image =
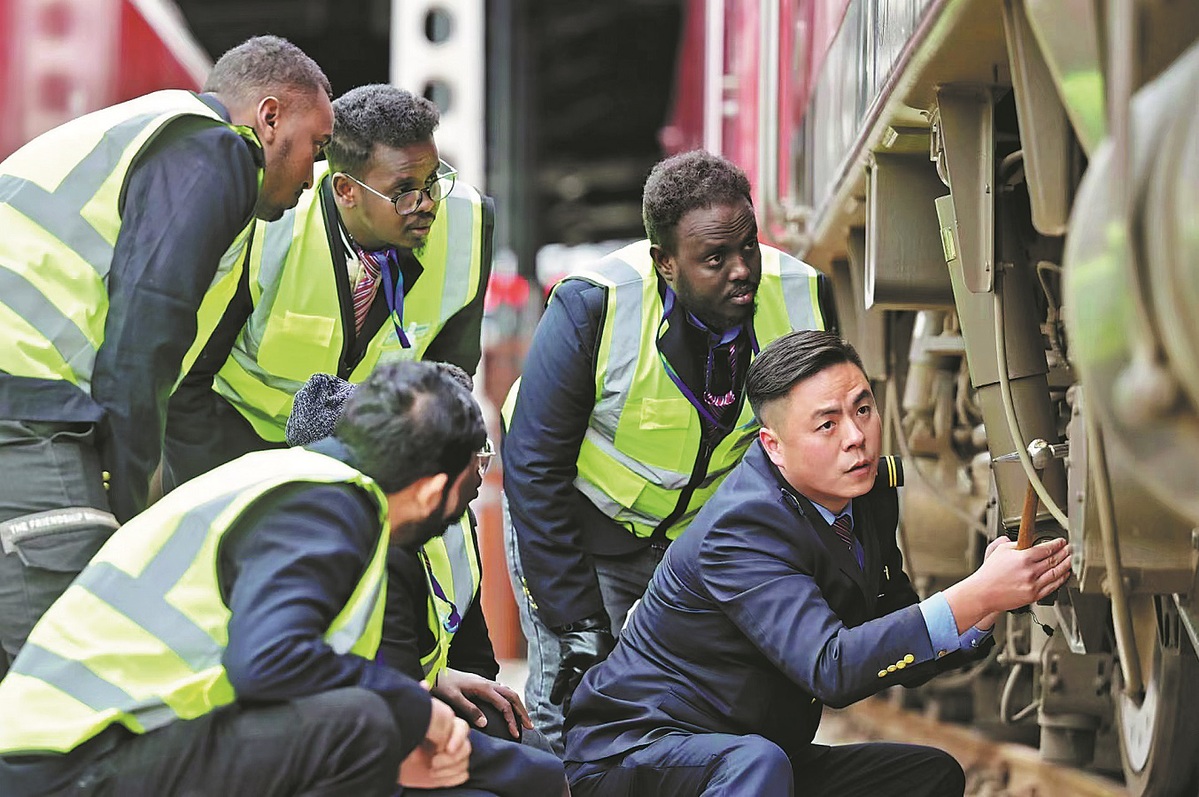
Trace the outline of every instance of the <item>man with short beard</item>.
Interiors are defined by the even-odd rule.
[[[434,695],[449,704],[457,714],[488,736],[547,749],[549,744],[534,730],[520,696],[497,680],[500,670],[490,639],[481,598],[481,563],[480,547],[473,516],[469,511],[442,534],[417,547],[392,546],[387,555],[387,597],[379,658],[398,671],[428,682]],[[286,429],[289,445],[309,445],[330,435],[345,403],[358,386],[330,374],[315,374],[297,394]],[[466,485],[476,492],[493,457],[491,445],[479,454],[479,470]],[[459,381],[467,390],[473,390],[473,380],[457,366],[441,362],[433,364]]]
[[[653,167],[644,188],[643,215],[648,239],[631,245],[557,284],[535,334],[521,380],[505,404],[507,434],[503,442],[504,488],[510,515],[508,553],[530,653],[526,700],[535,724],[561,751],[562,710],[585,671],[607,655],[631,605],[639,598],[662,555],[746,450],[758,427],[744,397],[745,374],[760,347],[794,329],[824,328],[828,319],[815,270],[772,247],[760,245],[749,182],[739,167],[717,156],[697,150],[670,158]]]
[[[419,546],[444,530],[477,494],[480,453],[487,439],[481,411],[469,393],[437,367],[422,363],[402,363],[377,369],[348,402],[333,436],[306,448],[253,452],[181,487],[120,529],[35,628],[0,690],[0,792],[10,797],[67,791],[72,794],[391,795],[397,786],[440,790],[456,787],[475,775],[468,726],[412,679],[376,660],[383,624],[386,557],[389,545]],[[550,755],[510,745],[523,753],[521,777],[504,797],[560,793],[564,785],[561,764]]]

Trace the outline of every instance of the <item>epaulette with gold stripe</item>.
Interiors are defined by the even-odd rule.
[[[879,459],[875,487],[885,487],[896,488],[904,485],[902,458],[892,455],[881,455]]]

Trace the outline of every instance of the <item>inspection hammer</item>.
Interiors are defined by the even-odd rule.
[[[1026,491],[1016,542],[1017,551],[1026,549],[1034,545],[1035,519],[1039,501],[1031,478]],[[1065,457],[1069,450],[1069,443],[1052,444],[1038,438],[1029,443],[1027,451],[1035,471],[1042,471],[1052,459]],[[1019,460],[1019,452],[1012,452],[992,459],[995,463]],[[1051,605],[1055,599],[1055,594],[1046,597],[1037,602],[1043,605]]]
[[[1035,517],[1038,504],[1038,497],[1031,479],[1027,488],[1016,542],[1018,550],[1028,549],[1034,543]],[[1052,444],[1038,438],[1029,443],[1027,451],[1035,471],[1042,471],[1052,459],[1062,458],[1068,454],[1069,443]],[[1019,461],[1019,452],[1013,452],[993,458],[994,463]]]

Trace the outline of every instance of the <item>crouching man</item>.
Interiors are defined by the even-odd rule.
[[[899,513],[894,479],[878,479],[881,426],[869,382],[854,348],[831,333],[806,330],[785,335],[767,346],[750,367],[746,392],[762,428],[744,458],[667,553],[611,656],[586,674],[567,717],[567,770],[575,797],[646,794],[697,795],[962,796],[965,776],[957,762],[941,750],[904,744],[813,745],[823,706],[844,707],[894,684],[915,685],[985,653],[996,614],[1030,603],[1060,587],[1070,577],[1069,548],[1063,539],[1020,552],[1006,539],[992,543],[976,573],[921,602],[904,573],[895,533]]]
[[[400,786],[450,791],[470,777],[470,728],[417,682],[374,660],[382,635],[387,545],[418,546],[444,531],[474,497],[486,433],[480,410],[468,392],[432,364],[402,363],[375,371],[347,405],[333,437],[307,448],[251,453],[182,486],[119,529],[36,626],[0,688],[0,792],[8,797],[37,794],[390,795]],[[561,766],[548,755],[531,765],[532,794],[561,791]]]

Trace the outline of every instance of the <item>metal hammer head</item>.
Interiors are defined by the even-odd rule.
[[[1068,453],[1069,447],[1068,443],[1051,444],[1044,440],[1039,438],[1031,441],[1028,445],[1027,452],[1035,469],[1040,470],[1044,469],[1052,459],[1064,457]],[[1012,452],[994,458],[993,462],[1019,461],[1019,452]]]

